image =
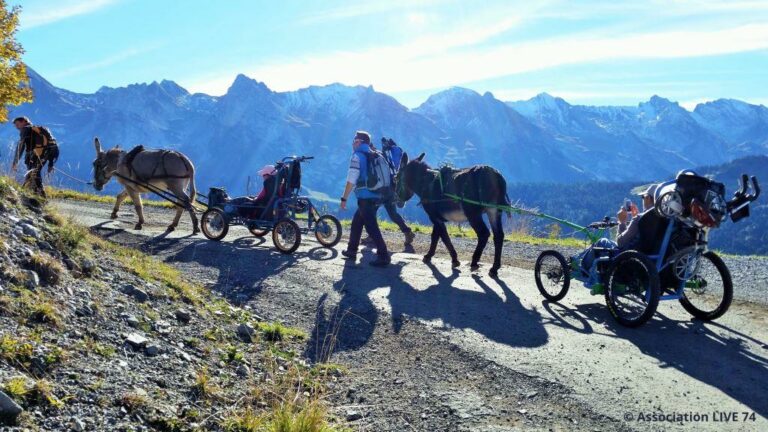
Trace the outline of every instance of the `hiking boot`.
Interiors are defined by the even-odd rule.
[[[368,264],[374,267],[384,267],[388,266],[391,262],[391,260],[389,257],[383,258],[385,257],[376,257],[378,258],[374,261],[373,261]]]
[[[343,259],[349,260],[353,262],[356,261],[356,255],[358,255],[354,252],[351,252],[347,250],[343,250],[341,253],[343,257]]]
[[[415,238],[415,234],[411,231],[409,231],[403,234],[405,235],[405,240],[404,245],[406,246],[410,246],[412,245]]]

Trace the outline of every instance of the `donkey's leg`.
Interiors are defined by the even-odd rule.
[[[112,219],[117,219],[119,209],[123,201],[127,198],[129,194],[128,194],[127,190],[123,189],[116,197],[116,199],[114,207],[110,217]]]
[[[492,267],[489,272],[489,275],[496,278],[501,265],[501,260],[504,238],[504,234],[502,222],[502,212],[497,209],[489,209],[487,212],[492,231],[493,231],[494,253],[494,262]]]
[[[468,221],[475,232],[478,239],[477,245],[472,257],[472,261],[470,267],[472,271],[479,269],[479,262],[490,236],[490,232],[482,217],[482,212],[473,209],[466,212]]]
[[[445,223],[440,220],[439,228],[439,232],[440,236],[450,255],[452,260],[452,267],[459,267],[460,263],[457,253],[452,243]]]
[[[134,204],[135,209],[138,217],[138,221],[134,228],[137,230],[141,230],[144,223],[143,207],[140,192],[131,190],[127,192]]]
[[[438,241],[440,235],[438,225],[437,223],[433,222],[433,229],[431,233],[430,245],[427,254],[423,258],[423,262],[428,263],[430,262],[432,258],[435,254]]]

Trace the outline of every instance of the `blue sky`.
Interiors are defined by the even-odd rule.
[[[574,103],[634,105],[657,93],[690,108],[702,101],[725,97],[768,105],[768,1],[741,0],[723,1],[686,0],[648,1],[483,1],[465,0],[301,1],[219,0],[9,0],[23,6],[19,39],[27,51],[24,61],[55,85],[78,92],[93,92],[103,85],[116,86],[171,78],[190,91],[222,95],[239,72],[281,91],[335,82],[368,85],[392,95],[409,107],[416,107],[431,94],[452,86],[463,86],[507,100],[526,99],[545,91]]]

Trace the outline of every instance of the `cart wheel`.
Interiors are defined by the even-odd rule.
[[[699,268],[696,274],[686,282],[680,302],[687,312],[696,318],[707,321],[716,319],[723,315],[729,309],[733,296],[733,285],[731,275],[728,268],[719,256],[710,251],[703,254],[700,258]]]
[[[211,208],[204,212],[201,218],[201,227],[204,235],[211,240],[219,241],[227,235],[229,226],[222,210],[215,208]]]
[[[261,238],[268,234],[270,230],[266,229],[254,228],[249,228],[250,233],[256,237]]]
[[[556,251],[552,250],[546,250],[541,253],[537,259],[535,265],[535,276],[536,284],[541,294],[549,301],[556,302],[564,298],[568,291],[570,283],[570,271],[567,263],[563,255]]]
[[[275,225],[272,231],[272,238],[275,246],[282,254],[291,254],[298,248],[301,242],[301,231],[298,225],[293,220],[287,219],[282,219]]]
[[[323,246],[327,248],[330,248],[334,246],[341,240],[342,234],[342,227],[340,221],[335,216],[329,215],[324,215],[319,217],[315,226],[315,235],[318,242]]]
[[[618,323],[628,327],[637,327],[648,321],[656,311],[660,297],[660,284],[658,272],[652,262],[644,255],[635,251],[626,251],[615,257],[608,273],[608,281],[605,292],[605,299],[609,310]]]

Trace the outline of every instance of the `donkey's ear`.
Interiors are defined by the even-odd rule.
[[[98,137],[95,137],[94,140],[95,149],[97,154],[100,154],[102,151],[102,149],[100,141]]]
[[[424,157],[425,157],[425,153],[423,152],[415,159],[420,162],[423,161]]]
[[[402,168],[406,166],[408,162],[408,157],[407,153],[404,152],[401,158],[400,164],[400,168]]]

